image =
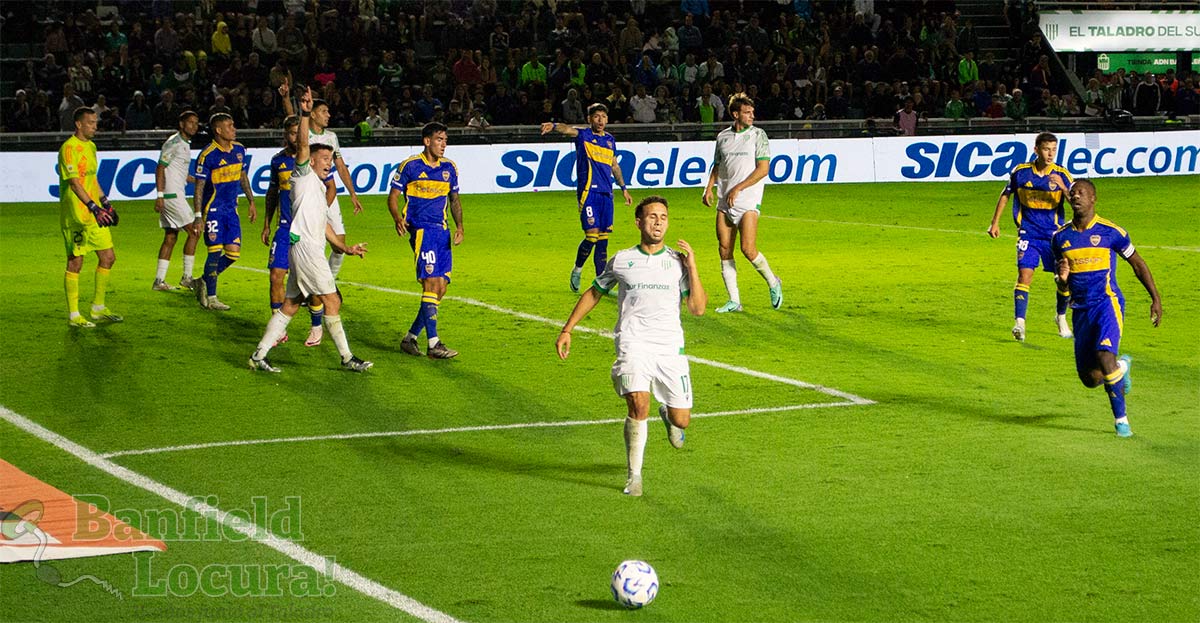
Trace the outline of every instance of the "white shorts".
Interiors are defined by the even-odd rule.
[[[327,220],[336,235],[343,236],[346,234],[338,199],[335,195],[334,201],[327,207]]]
[[[748,212],[754,212],[759,213],[761,204],[751,197],[749,202],[743,194],[739,195],[737,205],[730,206],[724,197],[721,197],[718,203],[717,210],[725,215],[727,223],[735,227],[740,225],[743,216]]]
[[[335,281],[324,253],[324,245],[319,246],[300,244],[292,244],[289,254],[289,270],[285,296],[290,299],[334,293],[336,289]]]
[[[658,402],[673,408],[691,409],[693,402],[689,363],[684,355],[663,355],[642,354],[638,355],[627,355],[617,359],[612,366],[611,377],[616,393],[622,396],[634,392],[650,392]]]
[[[177,196],[178,197],[164,199],[164,208],[160,215],[160,226],[164,229],[180,229],[193,223],[195,220],[193,209],[189,204],[185,197]]]

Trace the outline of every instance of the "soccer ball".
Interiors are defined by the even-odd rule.
[[[638,560],[628,560],[621,563],[613,573],[610,587],[613,596],[616,601],[627,608],[634,609],[644,607],[654,600],[658,592],[659,584],[657,575],[653,568],[646,562]]]

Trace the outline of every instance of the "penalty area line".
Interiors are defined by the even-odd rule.
[[[614,424],[624,422],[625,418],[609,418],[607,419],[564,421],[550,421],[424,429],[367,432],[222,441],[117,451],[100,454],[100,458],[107,459],[126,456],[157,454],[227,447],[340,440],[440,435],[445,434],[544,428],[557,428]],[[873,403],[862,403],[847,400],[843,402],[812,403],[692,414],[691,418],[705,418],[780,412],[809,409],[856,406]]]
[[[220,509],[141,474],[116,464],[99,454],[52,431],[0,405],[0,418],[31,435],[40,439],[81,460],[85,463],[126,483],[138,487],[180,506],[221,523],[224,527],[272,549],[297,562],[315,569],[326,569],[332,579],[362,594],[382,602],[421,620],[431,623],[458,623],[458,619],[423,604],[410,597],[383,585],[291,541],[279,537],[262,527],[241,523]]]

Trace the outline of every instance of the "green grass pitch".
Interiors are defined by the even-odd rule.
[[[300,545],[446,615],[465,621],[1194,621],[1200,618],[1200,196],[1197,177],[1099,180],[1098,212],[1128,229],[1157,279],[1166,311],[1161,328],[1151,328],[1148,297],[1124,262],[1118,272],[1128,302],[1123,350],[1134,357],[1130,440],[1115,438],[1104,392],[1082,388],[1075,376],[1071,343],[1053,331],[1053,281],[1040,273],[1033,284],[1026,344],[1010,338],[1015,230],[1007,218],[999,241],[985,235],[999,183],[773,186],[767,189],[759,245],[785,283],[786,305],[774,312],[761,278],[738,257],[745,314],[712,314],[724,300],[710,210],[699,205],[699,190],[671,190],[670,244],[683,237],[695,246],[710,302],[708,315],[683,320],[691,356],[860,395],[875,404],[798,408],[843,399],[757,375],[693,363],[697,412],[758,411],[694,420],[685,449],[670,449],[658,420],[651,420],[643,499],[623,497],[624,459],[620,423],[531,427],[213,447],[112,457],[114,462],[189,495],[212,496],[222,509],[247,509],[261,496],[275,509],[294,495],[302,500]],[[149,201],[122,203],[109,305],[126,322],[81,332],[66,327],[56,204],[0,204],[0,320],[4,344],[0,404],[97,453],[257,439],[619,419],[624,411],[608,380],[613,344],[604,336],[577,333],[570,361],[557,361],[555,325],[454,299],[442,304],[440,331],[461,357],[447,363],[407,357],[397,347],[419,304],[410,250],[395,234],[382,197],[370,197],[361,216],[345,210],[350,242],[368,241],[367,259],[348,258],[341,276],[347,333],[356,354],[377,364],[363,376],[341,371],[331,342],[306,350],[304,314],[291,325],[291,341],[271,354],[282,375],[254,374],[245,364],[268,320],[266,250],[245,215],[243,259],[220,280],[227,313],[202,312],[188,294],[150,291],[161,233]],[[318,596],[132,595],[137,587],[166,583],[171,573],[213,566],[237,570],[294,562],[260,543],[226,538],[211,543],[168,539],[168,552],[54,562],[62,581],[93,575],[123,594],[120,599],[89,580],[63,589],[41,580],[30,563],[0,565],[0,609],[5,620],[417,620],[342,583],[325,585]],[[575,303],[566,281],[580,233],[569,192],[463,197],[466,227],[449,294],[560,322]],[[172,505],[0,420],[0,457],[69,494],[106,496],[118,509],[173,509]],[[663,584],[656,603],[637,613],[621,610],[608,596],[608,575],[628,557],[650,561]],[[631,208],[619,207],[612,250],[636,244]],[[582,325],[609,330],[616,314],[609,298]],[[81,304],[90,303],[94,255],[81,276]],[[179,248],[167,278],[179,280]]]

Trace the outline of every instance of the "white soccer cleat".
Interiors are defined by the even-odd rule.
[[[278,373],[282,370],[274,366],[265,358],[256,359],[252,356],[249,360],[249,365],[252,370],[256,370],[274,373]]]
[[[643,478],[639,475],[629,477],[623,490],[623,494],[635,497],[639,497],[643,495],[642,479]]]
[[[179,283],[180,288],[191,290],[196,279],[188,276],[183,276]]]
[[[1061,338],[1068,339],[1073,337],[1072,331],[1065,314],[1059,315],[1056,314],[1056,323],[1058,334]]]
[[[659,410],[659,414],[666,428],[669,443],[675,448],[678,449],[683,447],[685,439],[684,429],[680,428],[672,423],[669,418],[668,409],[666,405],[660,405]]]
[[[156,291],[173,291],[179,289],[175,286],[168,284],[162,280],[156,280],[153,284],[152,289]]]
[[[323,326],[312,326],[309,335],[304,344],[307,347],[315,347],[321,344],[323,337]]]
[[[716,309],[716,313],[722,313],[739,312],[743,311],[742,305],[738,302],[732,300],[727,302],[720,307]]]
[[[1012,335],[1017,342],[1024,342],[1026,333],[1025,328],[1025,320],[1022,318],[1017,318],[1012,330]]]
[[[205,309],[220,311],[227,311],[231,309],[230,307],[222,302],[214,295],[206,298]]]

